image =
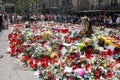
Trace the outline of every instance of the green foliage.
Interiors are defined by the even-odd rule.
[[[36,0],[3,0],[3,4],[9,3],[10,4],[15,4],[15,12],[19,13],[26,12],[30,12],[30,8],[33,8],[31,7],[35,6]],[[31,9],[31,10],[32,10],[33,9]]]

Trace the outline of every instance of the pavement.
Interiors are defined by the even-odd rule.
[[[0,55],[2,55],[2,57],[0,59],[0,80],[39,80],[34,74],[33,76],[34,71],[32,71],[32,69],[27,67],[23,67],[23,63],[19,60],[13,57],[9,57],[11,56],[7,53],[7,48],[9,47],[9,43],[7,39],[8,34],[12,31],[12,29],[10,26],[9,29],[6,30],[2,30],[2,32],[0,32]]]

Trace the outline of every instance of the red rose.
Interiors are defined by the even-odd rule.
[[[23,62],[27,62],[28,59],[29,61],[29,56],[27,55],[23,57],[22,60]]]
[[[30,66],[31,68],[36,69],[38,67],[37,64],[30,64]]]
[[[12,34],[9,34],[8,37],[9,41],[13,36]]]

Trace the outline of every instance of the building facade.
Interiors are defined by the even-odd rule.
[[[120,0],[72,0],[72,5],[74,10],[105,10],[110,8],[108,7],[115,7],[113,6],[120,8]]]
[[[95,7],[94,5],[95,9],[104,9],[110,6],[111,6],[111,0],[95,0]]]
[[[89,10],[105,10],[112,6],[120,5],[120,0],[40,0],[40,2],[39,2],[41,6],[40,5],[41,9],[50,8],[55,8],[63,10],[61,11],[63,12],[74,11]]]
[[[2,11],[2,6],[3,8],[2,4],[2,1],[0,0],[0,11]]]

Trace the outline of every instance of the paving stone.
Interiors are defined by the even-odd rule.
[[[0,55],[4,55],[2,56],[4,57],[0,58],[0,80],[40,80],[35,76],[33,74],[34,72],[29,68],[25,68],[23,67],[23,63],[17,59],[13,58],[15,57],[10,57],[9,53],[8,55],[7,52],[7,48],[9,47],[9,43],[7,37],[7,36],[12,30],[10,27],[8,30],[4,30],[1,32],[0,33]]]

